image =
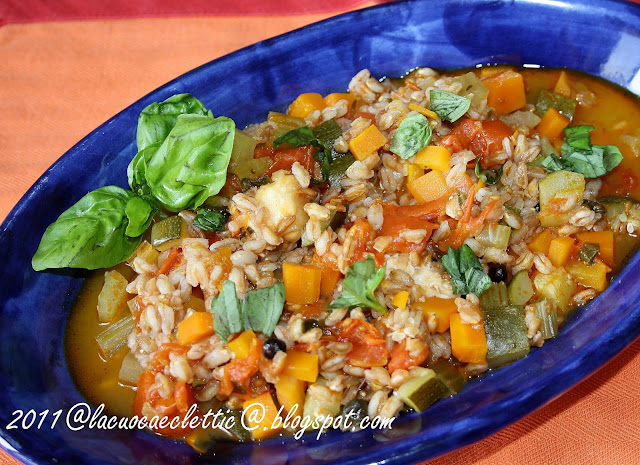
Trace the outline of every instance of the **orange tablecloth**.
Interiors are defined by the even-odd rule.
[[[4,218],[16,202],[49,165],[82,137],[110,117],[161,84],[203,63],[246,45],[329,16],[325,14],[267,17],[232,17],[143,19],[12,24],[0,28],[0,201],[0,221]],[[618,357],[594,375],[540,410],[489,438],[435,460],[432,464],[636,464],[640,461],[640,339]],[[4,452],[0,452],[0,465],[18,463]]]

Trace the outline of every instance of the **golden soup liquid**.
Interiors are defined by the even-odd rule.
[[[94,337],[107,326],[99,324],[97,314],[97,299],[103,283],[104,270],[95,273],[88,279],[75,303],[68,321],[65,342],[67,361],[73,378],[79,390],[89,402],[95,406],[104,403],[106,412],[110,414],[124,417],[132,415],[135,388],[118,383],[118,375],[122,361],[127,352],[126,347],[116,356],[106,362],[99,354]],[[640,106],[638,97],[623,89],[600,79],[577,72],[565,70],[569,75],[572,86],[592,92],[596,103],[589,107],[578,105],[572,125],[591,124],[596,128],[590,135],[594,144],[614,144],[621,150],[624,159],[618,167],[604,178],[604,185],[600,195],[624,194],[640,201],[637,181],[640,177],[639,144],[634,149],[619,136],[623,134],[635,134],[640,141]],[[525,78],[528,102],[534,103],[540,89],[552,90],[561,71],[557,69],[517,69]],[[124,264],[116,268],[130,280],[134,277],[133,272]]]

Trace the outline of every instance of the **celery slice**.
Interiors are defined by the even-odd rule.
[[[535,304],[535,308],[536,316],[542,320],[540,331],[545,340],[555,338],[558,334],[559,324],[557,310],[548,300],[544,299]]]
[[[511,233],[511,229],[509,226],[498,224],[493,224],[485,227],[476,238],[484,247],[493,247],[502,250],[506,250],[508,246]]]
[[[493,368],[498,367],[522,358],[528,354],[530,350],[530,346],[527,334],[527,327],[525,322],[523,308],[520,306],[507,306],[505,307],[483,308],[484,324],[486,334],[488,350],[487,355],[487,363],[489,368]]]
[[[506,284],[504,282],[500,282],[494,284],[480,295],[480,305],[482,309],[487,308],[502,307],[510,305],[509,297]]]
[[[113,324],[97,335],[95,339],[99,347],[101,352],[105,359],[109,359],[118,353],[123,348],[126,346],[128,336],[134,327],[133,317],[129,315]]]

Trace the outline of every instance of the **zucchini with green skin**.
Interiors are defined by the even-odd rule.
[[[432,369],[427,369],[425,374],[411,379],[400,386],[396,392],[407,405],[417,411],[422,412],[438,400],[451,395],[451,391]]]
[[[429,366],[437,375],[440,380],[446,385],[450,392],[450,395],[458,394],[467,383],[467,378],[462,374],[458,368],[448,361],[444,360],[440,360]]]
[[[263,176],[266,172],[271,162],[271,157],[254,158],[254,152],[258,142],[254,139],[236,128],[235,132],[234,143],[229,163],[228,172],[235,175],[240,179],[254,180]]]
[[[489,368],[493,368],[498,367],[522,358],[528,354],[530,349],[523,309],[521,306],[507,306],[505,307],[482,308],[488,350],[487,355],[487,363]]]
[[[506,306],[510,304],[508,292],[506,284],[503,282],[499,282],[494,284],[481,294],[479,298],[481,308],[501,307]]]
[[[534,292],[531,280],[528,275],[528,271],[522,270],[515,275],[508,287],[509,299],[512,304],[517,305],[525,305],[530,300],[534,293]]]
[[[578,207],[582,204],[585,186],[585,177],[581,174],[563,170],[559,170],[549,174],[539,181],[540,212],[539,216],[542,227],[553,227],[560,226],[567,224],[574,208]]]
[[[185,237],[188,237],[188,226],[182,217],[177,215],[169,217],[154,224],[151,231],[151,242],[152,246],[161,252],[169,249],[172,247],[180,245],[181,240]]]
[[[341,392],[332,391],[326,387],[326,380],[319,378],[316,382],[310,385],[307,390],[303,411],[303,417],[308,417],[309,425],[312,425],[316,419],[322,416],[330,416],[335,417],[339,415],[341,410],[341,406],[342,396]]]

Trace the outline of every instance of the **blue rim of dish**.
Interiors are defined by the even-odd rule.
[[[473,384],[473,397],[464,392],[454,398],[441,401],[422,414],[404,415],[397,423],[409,430],[419,419],[421,423],[460,411],[468,412],[462,420],[438,421],[439,431],[421,429],[411,433],[408,439],[400,440],[387,447],[374,447],[371,451],[359,450],[357,455],[340,459],[344,464],[377,463],[405,463],[434,457],[483,438],[512,423],[552,400],[597,370],[634,340],[640,332],[640,291],[621,287],[623,282],[629,284],[637,281],[640,255],[635,255],[625,267],[614,279],[610,288],[568,322],[558,338],[545,344],[546,350],[535,350],[523,360],[490,373]],[[9,214],[0,228],[0,241],[4,238],[13,221],[29,206],[29,199],[47,186],[47,179],[76,152],[84,150],[98,132],[122,119],[129,119],[148,103],[165,97],[209,68],[250,54],[262,47],[275,47],[293,35],[321,30],[327,25],[346,24],[353,19],[372,11],[385,12],[421,3],[414,0],[406,0],[402,2],[378,5],[365,10],[358,10],[322,21],[240,50],[195,69],[157,89],[109,120],[69,150],[67,154],[53,164],[29,190]],[[588,7],[598,9],[603,13],[615,9],[618,14],[631,13],[640,19],[640,7],[623,1],[609,0],[598,0],[590,3]],[[589,341],[579,353],[560,368],[547,369],[547,354],[573,353],[570,342],[584,342],[586,337]],[[336,432],[330,432],[321,450],[342,446],[346,442],[361,441],[370,437],[370,432],[357,433],[348,438]],[[524,376],[519,371],[524,361],[531,370],[524,375],[535,379],[524,392],[519,391],[512,380]],[[2,437],[2,445],[18,458],[28,463],[39,463],[26,451],[11,450],[11,445]],[[607,319],[607,307],[611,302],[616,310],[616,316],[621,318],[622,324],[612,326]],[[249,448],[261,447],[268,450],[272,446],[285,444],[286,440],[274,439]],[[498,401],[483,404],[474,409],[473,402],[480,398],[489,399],[497,393],[501,394]],[[151,444],[167,444],[167,440],[152,437]],[[575,8],[585,8],[584,4],[574,3]],[[586,327],[594,330],[578,334]],[[516,4],[543,3],[522,1]],[[476,4],[490,2],[470,2]]]

